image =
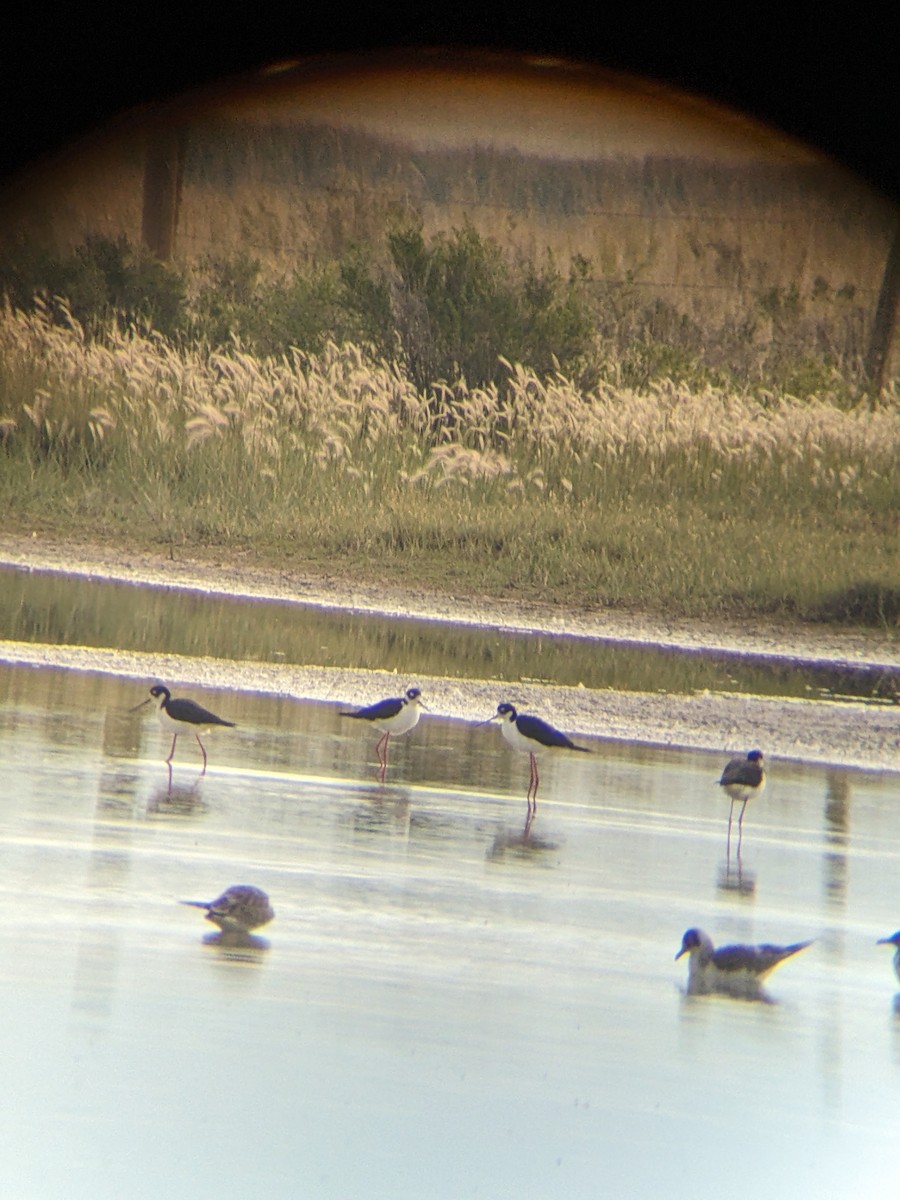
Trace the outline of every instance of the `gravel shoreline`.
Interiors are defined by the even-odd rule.
[[[762,655],[781,660],[900,667],[900,642],[884,635],[754,624],[666,622],[620,613],[578,614],[537,606],[411,594],[320,579],[299,579],[287,573],[187,559],[173,562],[147,554],[116,555],[104,548],[55,545],[47,540],[0,535],[0,565],[120,581],[384,614],[598,638],[658,646]],[[717,693],[686,696],[526,684],[502,688],[489,682],[417,678],[433,714],[470,721],[490,715],[499,700],[509,698],[522,707],[547,712],[559,727],[584,735],[728,752],[760,746],[769,756],[900,772],[900,707],[857,703],[777,699]],[[161,677],[174,685],[231,688],[324,701],[363,703],[395,691],[407,683],[386,672],[324,669],[24,643],[0,641],[0,661],[16,665],[100,672],[143,680]]]

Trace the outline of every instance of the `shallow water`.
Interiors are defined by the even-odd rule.
[[[894,1153],[900,1128],[900,1029],[889,949],[873,943],[899,926],[897,777],[778,761],[766,792],[749,806],[740,861],[725,862],[727,808],[716,785],[722,757],[594,740],[593,751],[544,765],[537,818],[523,840],[528,762],[508,749],[498,731],[430,716],[392,746],[386,786],[375,779],[374,737],[330,705],[210,690],[197,697],[239,726],[210,735],[206,778],[193,739],[179,738],[170,788],[164,759],[170,744],[148,711],[127,712],[145,693],[132,682],[84,673],[0,667],[0,766],[7,793],[0,807],[2,1012],[0,1047],[8,1100],[0,1139],[0,1195],[45,1198],[314,1196],[327,1199],[620,1197],[896,1196]],[[817,941],[772,977],[773,1005],[684,996],[685,963],[672,961],[686,926],[701,924],[717,940]],[[277,914],[260,948],[205,943],[212,927],[178,898],[208,898],[234,882],[253,882],[269,891]]]
[[[900,684],[897,671],[858,666],[776,660],[762,656],[667,649],[603,639],[527,632],[517,633],[444,621],[391,617],[290,603],[214,595],[183,589],[156,588],[62,574],[0,567],[0,639],[315,666],[395,670],[412,676],[445,676],[513,682],[526,679],[598,689],[684,693],[708,691],[824,699],[851,697],[876,701],[894,697]]]

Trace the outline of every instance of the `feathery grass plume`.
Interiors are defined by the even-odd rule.
[[[123,517],[136,505],[150,527],[168,537],[266,536],[383,560],[385,555],[469,554],[473,568],[495,570],[497,585],[582,586],[593,596],[682,604],[745,603],[813,608],[813,595],[848,579],[873,579],[889,589],[897,532],[900,395],[886,390],[878,403],[839,408],[827,399],[742,393],[662,379],[639,389],[601,383],[586,392],[561,373],[540,377],[525,364],[503,359],[504,380],[472,388],[461,378],[418,391],[400,368],[358,345],[327,343],[318,355],[294,349],[281,357],[256,358],[236,340],[216,350],[173,343],[153,332],[116,323],[89,338],[64,309],[38,305],[27,314],[6,305],[0,310],[0,444],[4,458],[3,503],[29,515],[55,496],[65,512],[100,510],[97,487]],[[674,557],[658,542],[664,532],[680,546]]]

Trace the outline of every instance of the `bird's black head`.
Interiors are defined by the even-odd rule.
[[[162,697],[166,703],[171,697],[171,693],[164,685],[154,685],[150,690],[151,697],[156,698]]]
[[[405,693],[407,700],[412,701],[418,699],[421,695],[420,689],[411,686]]]
[[[753,762],[762,762],[764,753],[757,749],[755,749],[748,752],[747,757],[748,761]]]
[[[692,950],[701,947],[702,943],[700,932],[697,928],[690,928],[684,933],[681,948],[675,956],[676,960],[686,953],[688,953]]]
[[[517,715],[517,711],[513,705],[507,702],[503,702],[498,705],[497,712],[497,716],[514,720]]]

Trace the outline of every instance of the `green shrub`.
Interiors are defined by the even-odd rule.
[[[505,373],[500,357],[529,364],[540,376],[555,370],[572,371],[590,350],[594,327],[581,271],[573,270],[565,280],[549,257],[542,267],[526,261],[510,261],[495,241],[481,237],[468,223],[450,235],[437,235],[427,245],[419,225],[408,225],[389,233],[388,242],[392,272],[391,308],[404,366],[418,387],[427,388],[440,379],[450,383],[461,377],[472,387],[501,382]]]
[[[559,372],[587,391],[602,383],[640,389],[665,380],[698,388],[713,386],[772,395],[823,396],[850,409],[864,392],[865,313],[850,285],[835,289],[818,277],[806,295],[796,286],[762,292],[747,311],[702,324],[659,297],[648,300],[636,281],[594,280],[590,261],[575,255],[566,276],[548,253],[540,262],[512,256],[469,224],[426,240],[420,218],[395,222],[380,241],[352,245],[337,259],[272,277],[247,253],[197,263],[188,277],[120,239],[91,236],[73,252],[63,256],[29,245],[6,247],[0,256],[0,294],[26,312],[40,295],[62,322],[72,315],[92,338],[117,318],[123,325],[150,326],[181,343],[187,339],[212,347],[226,347],[235,337],[253,355],[281,357],[296,349],[316,355],[330,342],[372,346],[379,357],[399,364],[418,389],[429,392],[434,417],[445,424],[455,419],[446,399],[460,380],[470,387],[504,386],[506,361],[523,364],[544,380]]]
[[[96,333],[116,317],[125,323],[150,326],[171,337],[183,330],[186,317],[184,279],[177,269],[161,262],[145,250],[138,253],[124,235],[115,240],[99,235],[91,235],[71,253],[64,255],[29,245],[6,249],[0,259],[0,295],[7,295],[15,307],[30,309],[36,296],[64,298],[66,310],[90,333]],[[68,320],[67,315],[60,313],[60,320]]]

